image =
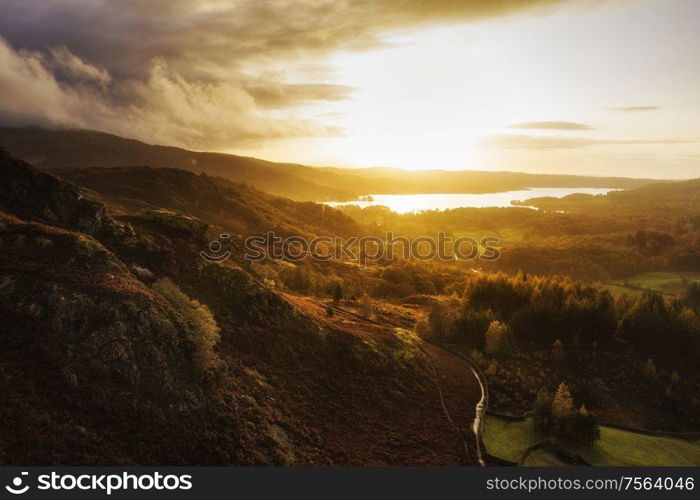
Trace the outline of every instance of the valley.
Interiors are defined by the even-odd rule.
[[[349,465],[479,465],[476,436],[472,430],[481,387],[464,355],[484,372],[489,392],[485,445],[491,456],[512,461],[543,436],[557,439],[589,462],[600,465],[669,463],[669,454],[678,452],[675,464],[697,463],[696,443],[673,438],[639,437],[614,426],[664,433],[693,433],[700,428],[698,391],[700,232],[696,182],[658,183],[599,196],[578,195],[524,201],[540,210],[517,207],[468,207],[400,214],[385,207],[332,206],[285,198],[248,182],[248,172],[222,175],[172,168],[173,152],[116,167],[102,155],[48,165],[42,171],[3,151],[0,172],[1,248],[0,309],[7,320],[0,329],[3,439],[0,454],[3,463],[69,463]],[[388,231],[405,238],[426,238],[440,231],[456,238],[497,236],[501,258],[493,261],[377,260],[365,266],[342,259],[318,260],[309,252],[299,259],[249,261],[244,257],[245,238],[273,233],[285,237],[382,238]],[[569,396],[567,424],[537,430],[532,420],[503,424],[497,415],[545,411],[539,422],[550,422],[549,408],[562,385]],[[199,254],[226,233],[231,256],[217,263],[204,260]],[[527,458],[537,464],[558,462],[544,449]],[[68,133],[67,157],[80,146]],[[642,459],[639,450],[655,448],[660,454]],[[55,143],[45,150],[46,158],[58,158]],[[45,154],[37,143],[30,143],[35,155]],[[45,429],[61,429],[61,439]]]

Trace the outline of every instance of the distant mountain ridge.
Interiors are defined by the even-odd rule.
[[[31,127],[21,128],[0,128],[0,146],[41,169],[131,166],[148,166],[158,168],[176,168],[219,176],[231,181],[248,183],[270,193],[298,200],[352,198],[355,194],[337,185],[343,185],[337,180],[331,186],[305,179],[318,175],[314,169],[300,165],[278,163],[247,157],[218,153],[203,153],[167,146],[149,145],[139,141],[95,131],[81,130],[51,130]]]
[[[144,166],[159,168],[177,168],[221,177],[230,181],[249,184],[268,193],[302,201],[345,201],[355,199],[361,195],[381,193],[394,194],[439,193],[482,193],[524,189],[530,187],[603,187],[628,189],[659,182],[659,180],[546,174],[533,174],[509,172],[428,170],[424,171],[412,171],[390,168],[349,169],[325,167],[313,167],[291,163],[278,163],[254,158],[221,153],[197,152],[169,146],[150,145],[139,141],[95,131],[25,127],[21,128],[0,128],[0,146],[42,169],[99,167]]]

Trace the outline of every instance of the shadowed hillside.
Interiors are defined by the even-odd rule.
[[[7,464],[396,464],[471,464],[475,459],[446,419],[435,386],[436,372],[425,365],[432,353],[390,325],[380,325],[362,335],[342,325],[334,325],[295,306],[237,265],[240,255],[220,265],[205,262],[197,253],[217,231],[202,220],[175,211],[153,210],[113,218],[102,203],[88,199],[77,187],[40,171],[0,151],[0,387],[0,463]],[[474,380],[450,372],[442,374],[466,426],[470,424],[478,395]],[[147,169],[147,176],[185,188],[211,189],[210,196],[234,196],[224,188],[220,193],[206,178],[166,171],[162,177]],[[179,202],[175,187],[159,203],[187,206],[196,199],[185,195]]]
[[[203,174],[197,175],[186,170],[145,167],[116,167],[110,168],[58,169],[52,171],[63,178],[94,192],[119,211],[128,212],[157,208],[176,210],[193,215],[237,234],[262,234],[269,230],[281,235],[359,235],[367,233],[354,219],[331,207],[310,202],[299,202],[269,195],[245,184],[232,182]]]
[[[351,199],[355,196],[342,176],[321,174],[315,169],[294,164],[276,163],[248,157],[219,153],[206,153],[190,151],[181,148],[153,145],[100,132],[83,130],[50,130],[31,127],[27,128],[0,128],[0,146],[22,158],[39,168],[94,167],[105,167],[141,165],[182,169],[216,175],[235,182],[244,182],[274,194],[300,200]]]
[[[30,127],[26,128],[0,128],[0,145],[12,153],[24,158],[37,167],[45,169],[62,168],[108,167],[142,165],[163,168],[177,168],[221,177],[234,182],[244,182],[266,192],[296,200],[335,201],[352,200],[361,195],[379,193],[482,193],[524,189],[530,187],[575,187],[632,188],[659,181],[625,178],[535,174],[507,172],[430,170],[426,171],[411,171],[389,168],[345,169],[337,168],[316,168],[290,163],[276,163],[253,158],[220,153],[195,152],[179,148],[153,145],[104,133],[84,130],[50,130]],[[426,165],[426,168],[439,168],[441,165]]]

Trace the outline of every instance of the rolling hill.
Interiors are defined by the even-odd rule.
[[[523,189],[529,187],[591,187],[632,188],[659,181],[644,179],[615,178],[477,171],[448,171],[442,170],[412,171],[390,168],[349,169],[335,168],[319,168],[290,163],[277,163],[254,158],[220,153],[196,152],[174,147],[153,145],[100,132],[84,130],[53,130],[30,127],[20,128],[0,128],[0,146],[42,169],[129,166],[149,166],[159,168],[176,168],[221,177],[234,182],[248,184],[268,193],[296,200],[327,201],[343,201],[355,199],[361,195],[379,193],[481,193]]]
[[[657,182],[626,190],[610,192],[605,195],[572,194],[562,198],[532,198],[515,204],[535,206],[542,209],[575,213],[606,214],[614,213],[628,217],[643,214],[665,215],[674,219],[681,216],[695,218],[700,204],[700,178],[681,181]]]
[[[52,173],[89,190],[116,211],[124,213],[148,209],[164,208],[190,214],[235,234],[262,234],[274,230],[279,236],[300,235],[334,235],[345,236],[366,234],[367,229],[362,227],[353,219],[340,211],[324,205],[311,202],[301,202],[270,195],[246,184],[233,182],[220,178],[179,169],[144,167],[130,167],[53,169]]]
[[[238,208],[237,202],[250,209],[273,208],[269,223],[304,227],[304,203],[276,200],[252,190],[217,186],[211,179],[182,171],[145,169],[115,170],[117,177],[92,177],[90,169],[79,173],[103,192],[101,196],[39,170],[0,150],[0,351],[0,464],[142,465],[409,465],[475,465],[473,440],[465,444],[446,418],[435,385],[435,372],[425,369],[436,354],[390,324],[365,321],[362,328],[350,328],[355,316],[346,312],[333,323],[326,318],[324,302],[294,301],[261,282],[239,265],[240,254],[218,265],[203,260],[198,253],[219,229],[187,213],[162,208],[197,209],[202,217]],[[471,423],[479,396],[476,380],[464,378],[465,366],[452,360],[454,367],[438,372],[465,427]],[[246,218],[233,221],[245,230]]]

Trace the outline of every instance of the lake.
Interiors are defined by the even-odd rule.
[[[437,209],[441,210],[468,207],[482,208],[489,207],[508,207],[512,205],[511,201],[523,201],[531,198],[542,197],[554,197],[559,198],[576,193],[592,194],[593,195],[604,194],[618,189],[612,188],[526,188],[528,189],[491,193],[470,194],[466,193],[401,194],[371,194],[372,201],[360,200],[341,202],[325,202],[331,206],[356,205],[361,207],[378,206],[386,206],[396,213],[406,213]]]

